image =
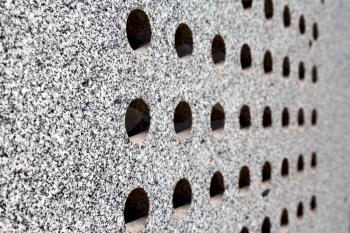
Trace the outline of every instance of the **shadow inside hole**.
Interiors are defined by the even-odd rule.
[[[316,125],[317,123],[317,112],[314,108],[312,111],[311,122],[312,125]]]
[[[290,64],[289,59],[288,57],[284,57],[283,62],[283,70],[282,72],[284,77],[288,77],[290,74]]]
[[[242,4],[244,9],[248,9],[252,7],[252,0],[242,0]]]
[[[299,126],[303,126],[304,124],[304,111],[301,107],[298,112],[298,124]]]
[[[262,233],[271,233],[271,223],[269,218],[267,217],[265,217],[265,218],[262,225],[261,230]]]
[[[175,47],[179,58],[183,58],[183,57],[191,55],[193,51],[193,41],[192,32],[189,27],[185,24],[180,24],[177,29],[175,35]]]
[[[282,227],[286,227],[288,225],[289,221],[288,217],[288,213],[287,209],[283,209],[281,216],[280,223],[280,224]]]
[[[315,83],[317,82],[318,78],[318,74],[317,67],[315,66],[313,66],[312,71],[312,82]]]
[[[317,207],[317,205],[316,196],[313,195],[310,201],[310,209],[311,211],[315,211]]]
[[[287,6],[285,6],[283,13],[283,19],[284,25],[285,27],[289,27],[291,24],[291,20],[289,7]]]
[[[299,19],[299,30],[301,34],[305,34],[306,30],[305,20],[303,15],[301,15]]]
[[[250,127],[251,125],[251,119],[250,110],[248,106],[246,105],[244,105],[241,109],[239,118],[240,126],[241,129],[246,129]]]
[[[177,106],[175,110],[174,117],[173,122],[174,120],[174,128],[176,133],[179,138],[180,139],[184,139],[188,137],[191,131],[192,125],[192,114],[191,109],[188,103],[184,101],[181,101]]]
[[[244,191],[248,190],[248,189],[250,185],[250,175],[249,168],[247,166],[243,166],[240,171],[239,180],[239,189],[242,189],[239,191]]]
[[[241,231],[239,232],[242,233],[249,233],[249,231],[247,227],[243,227]]]
[[[264,5],[264,10],[266,19],[271,19],[273,16],[273,1],[271,0],[265,0]]]
[[[317,156],[316,152],[313,152],[311,156],[311,166],[312,168],[316,168],[317,164]]]
[[[272,125],[272,113],[270,107],[269,108],[268,106],[264,108],[262,123],[263,127],[266,128],[271,127]]]
[[[223,132],[225,124],[225,115],[223,107],[222,108],[221,104],[218,103],[214,105],[211,112],[211,128],[215,136],[221,136]]]
[[[264,62],[263,60],[264,66],[264,72],[267,73],[271,73],[273,70],[273,61],[272,56],[270,51],[267,51],[264,56]]]
[[[304,162],[303,155],[299,155],[298,159],[297,168],[298,172],[302,172],[304,169]]]
[[[288,108],[284,108],[282,112],[282,127],[287,127],[289,124],[289,113]]]
[[[304,80],[305,76],[305,69],[304,64],[305,63],[301,62],[299,64],[299,78],[300,80]]]
[[[125,117],[125,123],[126,131],[128,135],[130,140],[135,142],[139,142],[143,140],[149,130],[150,124],[150,111],[146,103],[141,99],[134,99],[129,105],[126,112]]]
[[[181,218],[184,218],[188,213],[192,199],[192,192],[190,184],[187,179],[183,178],[176,184],[175,189],[173,195],[173,207],[175,210],[175,215],[176,215]]]
[[[263,164],[262,173],[262,182],[267,182],[271,180],[271,169],[272,171],[271,164],[269,162],[265,162],[264,166]]]
[[[316,41],[317,40],[319,36],[319,32],[317,23],[314,23],[313,26],[313,39]]]
[[[224,179],[223,175],[219,172],[215,172],[211,180],[210,189],[210,203],[215,207],[219,206],[222,202],[225,189],[224,184]]]
[[[225,43],[223,39],[220,35],[216,35],[213,40],[212,43],[212,57],[214,64],[220,64],[224,63],[226,56],[226,52]]]
[[[251,52],[250,47],[246,44],[244,44],[241,49],[240,59],[241,63],[242,70],[243,69],[247,69],[251,67],[252,63]]]
[[[149,202],[147,194],[142,188],[137,188],[130,192],[130,193],[126,201],[124,211],[124,217],[126,228],[129,232],[134,233],[135,233],[139,232],[143,230],[146,224],[149,211]]]
[[[281,171],[281,176],[284,177],[288,176],[289,174],[289,163],[287,158],[284,158],[282,162]]]
[[[301,202],[299,202],[297,209],[297,218],[300,219],[303,217],[303,203]]]
[[[151,41],[151,28],[150,23],[148,17],[145,12],[139,9],[136,9],[131,12],[128,17],[127,22],[127,36],[129,43],[134,51],[142,47],[144,47],[148,45]]]

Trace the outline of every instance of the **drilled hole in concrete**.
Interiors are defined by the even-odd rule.
[[[190,184],[188,180],[184,178],[177,182],[177,183],[174,190],[173,197],[173,207],[175,211],[175,215],[176,215],[181,218],[187,216],[190,206],[192,199],[192,192]]]
[[[151,28],[150,23],[148,17],[145,12],[139,9],[136,9],[131,12],[128,17],[126,31],[127,29],[127,36],[130,46],[135,50],[145,47],[151,42]]]
[[[143,141],[147,134],[149,130],[150,124],[150,111],[146,103],[141,99],[134,99],[129,105],[126,112],[125,117],[125,124],[126,130],[130,140],[137,143]]]
[[[284,177],[288,176],[289,174],[289,163],[287,158],[284,158],[282,162],[281,171],[281,176]]]
[[[264,72],[267,73],[271,73],[273,70],[273,60],[272,55],[270,51],[266,51],[264,55],[264,59],[263,63],[264,67]]]
[[[211,112],[211,128],[213,132],[214,136],[216,136],[218,137],[222,136],[225,124],[225,113],[223,108],[220,103],[218,103],[214,105]]]
[[[297,168],[298,172],[302,172],[304,169],[304,160],[303,155],[299,155],[297,164]]]
[[[298,124],[299,126],[303,126],[305,122],[304,117],[304,111],[301,107],[298,112]]]
[[[304,34],[306,30],[305,19],[303,15],[301,15],[299,19],[299,30],[301,34]]]
[[[311,198],[310,203],[310,209],[311,211],[315,211],[317,207],[316,195],[315,197],[314,194]]]
[[[319,35],[318,25],[319,24],[315,23],[313,25],[313,39],[316,41],[318,39]]]
[[[210,202],[213,206],[217,207],[217,206],[221,205],[221,204],[223,200],[223,195],[225,190],[224,183],[224,178],[222,174],[218,171],[216,172],[215,172],[211,180],[210,189]]]
[[[187,138],[190,134],[192,126],[192,114],[191,109],[188,103],[184,101],[181,101],[176,107],[173,120],[174,122],[174,128],[178,138],[182,140]]]
[[[244,9],[247,9],[252,7],[252,0],[242,0],[242,4]]]
[[[316,125],[317,123],[317,112],[314,108],[312,111],[311,119],[311,123],[312,125]]]
[[[124,215],[125,225],[127,230],[132,233],[136,233],[141,231],[144,229],[147,222],[147,218],[149,213],[149,202],[147,194],[144,189],[140,188],[137,188],[130,192],[130,193],[126,201],[124,209]]]
[[[272,113],[270,107],[266,106],[268,107],[265,107],[263,113],[262,124],[264,128],[267,128],[272,126]]]
[[[297,209],[297,218],[299,218],[299,219],[303,217],[304,208],[303,207],[303,203],[301,202],[299,202]]]
[[[241,49],[240,59],[241,63],[242,70],[243,69],[247,69],[251,67],[252,63],[251,52],[250,47],[246,44],[244,44]]]
[[[290,74],[290,64],[289,57],[286,56],[285,58],[284,56],[282,68],[283,70],[282,72],[284,77],[288,77]]]
[[[250,110],[248,106],[246,105],[244,105],[241,109],[239,118],[240,124],[240,128],[242,129],[246,129],[250,127],[251,125],[251,119]]]
[[[224,63],[226,56],[226,52],[225,43],[223,39],[220,35],[216,35],[213,40],[212,43],[212,47],[211,54],[212,52],[212,57],[214,64],[220,64]]]
[[[271,180],[271,169],[272,171],[271,164],[269,162],[265,162],[264,166],[263,164],[262,173],[262,182],[267,182]]]
[[[299,78],[300,80],[304,80],[305,76],[305,67],[303,62],[300,62],[299,65],[299,73],[298,71],[299,75]]]
[[[245,190],[247,190],[249,188],[250,182],[250,175],[249,168],[247,166],[243,166],[240,171],[239,180],[239,188]]]
[[[285,27],[289,27],[291,25],[291,21],[290,10],[288,6],[285,6],[284,8],[283,15],[283,19],[284,25]]]
[[[271,223],[269,217],[265,217],[265,218],[262,225],[261,229],[261,233],[271,233]]]
[[[317,68],[318,67],[314,66],[312,68],[312,82],[315,83],[317,82],[318,78],[318,73]]]
[[[265,18],[267,19],[271,19],[273,16],[273,1],[271,0],[265,0],[264,5]]]
[[[311,156],[311,166],[312,168],[316,168],[317,166],[317,156],[316,152],[313,152]]]
[[[281,216],[280,223],[280,224],[282,227],[286,227],[287,226],[289,222],[288,213],[287,209],[283,209]]]
[[[243,227],[240,232],[241,233],[249,233],[249,229],[247,227]]]
[[[175,37],[175,47],[179,58],[183,58],[183,57],[191,55],[193,51],[193,38],[191,29],[185,24],[180,24],[176,30]]]
[[[289,124],[289,112],[288,108],[284,108],[282,112],[282,127],[287,127]]]

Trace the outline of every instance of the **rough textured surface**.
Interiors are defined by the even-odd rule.
[[[150,197],[150,211],[145,232],[239,232],[242,226],[247,226],[251,232],[259,232],[265,215],[270,217],[273,232],[280,230],[280,216],[283,208],[289,209],[289,232],[331,232],[346,233],[350,231],[349,169],[350,163],[350,81],[350,29],[350,2],[346,1],[292,0],[274,1],[274,14],[271,20],[265,20],[262,0],[254,0],[251,10],[244,10],[240,0],[146,1],[87,0],[81,1],[18,1],[2,0],[0,6],[0,232],[125,232],[123,210],[128,193],[136,187],[143,187]],[[135,98],[143,98],[151,109],[151,127],[146,139],[141,145],[130,142],[125,131],[124,118],[128,104]],[[142,54],[132,51],[126,36],[126,22],[129,12],[135,8],[143,9],[149,17],[152,29],[152,40],[149,48]],[[174,132],[172,119],[176,105],[181,99],[189,102],[193,115],[193,125],[190,138],[183,142],[178,140]],[[181,220],[176,217],[172,205],[172,196],[176,182],[185,176],[191,182],[193,197],[188,216]],[[184,62],[178,59],[174,46],[174,33],[179,23],[186,23],[191,28],[194,38],[194,50],[190,61]],[[219,140],[213,137],[210,127],[210,109],[218,101],[224,107],[226,118],[224,137]],[[211,177],[218,169],[223,174],[226,188],[222,205],[215,208],[210,204],[209,191]],[[223,67],[214,66],[210,55],[212,39],[217,33],[224,38],[226,46],[226,61]],[[251,184],[246,196],[240,196],[238,186],[239,169],[245,165],[250,166]],[[265,161],[270,161],[273,169],[269,195],[262,197],[261,168]],[[238,112],[244,103],[250,106],[253,126],[246,132],[239,130]],[[239,57],[240,47],[247,42],[252,50],[253,65],[249,70],[242,71]],[[261,125],[261,116],[265,105],[271,106],[273,117],[272,129],[266,130]],[[264,52],[268,49],[273,53],[273,74],[264,75],[262,63]],[[290,174],[288,180],[282,180],[279,172],[283,157],[289,158]],[[287,54],[291,62],[291,76],[287,79],[282,78],[282,60]],[[284,106],[289,108],[291,124],[286,130],[281,127],[281,113]],[[283,27],[282,12],[286,3],[291,11],[291,27],[287,29]],[[313,21],[318,23],[320,36],[309,48]],[[306,17],[306,33],[302,37],[297,26],[300,14]],[[297,110],[304,107],[306,125],[297,127]],[[297,68],[300,61],[304,61],[306,70],[305,81],[299,81]],[[304,155],[305,171],[297,175],[297,158],[300,153]],[[299,200],[304,202],[304,217],[300,220],[295,216]],[[318,163],[316,170],[309,167],[312,151],[317,151]],[[318,66],[318,83],[311,83],[311,65]],[[315,108],[318,112],[317,126],[310,126],[311,111]],[[317,197],[317,212],[310,211],[309,202],[312,195]]]

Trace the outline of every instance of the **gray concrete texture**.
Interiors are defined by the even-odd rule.
[[[244,226],[251,232],[303,232],[350,233],[350,190],[349,186],[350,146],[350,38],[350,1],[310,0],[273,0],[273,16],[269,20],[265,17],[263,0],[253,0],[250,8],[244,10],[241,0],[162,0],[158,1],[84,0],[80,1],[2,0],[0,6],[0,232],[240,232]],[[146,13],[151,29],[150,43],[142,48],[134,50],[129,43],[127,33],[128,15],[137,8]],[[142,140],[128,137],[126,123],[133,129],[138,119],[126,119],[129,103],[138,98],[142,99],[149,109],[150,125]],[[175,31],[181,23],[187,24],[192,32],[193,42],[193,53],[180,60],[175,49]],[[175,108],[180,101],[188,102],[192,115],[191,129],[177,135],[174,129]],[[220,102],[225,114],[225,127],[219,133],[211,131],[211,107]],[[225,62],[215,65],[211,54],[213,37],[220,34],[225,44]],[[250,68],[241,69],[240,49],[246,43],[250,46],[252,63]],[[251,126],[247,129],[240,129],[239,115],[243,105],[250,106]],[[250,186],[240,189],[240,168],[247,166],[250,172]],[[263,68],[264,52],[270,50],[273,58],[273,72],[266,74]],[[265,106],[269,106],[272,114],[272,126],[265,129],[262,125],[262,117]],[[271,166],[271,179],[262,183],[262,166],[267,160]],[[285,56],[290,58],[290,77],[283,77],[282,63]],[[147,194],[148,201],[139,194],[129,198],[131,204],[126,208],[127,196],[138,187]],[[212,190],[215,195],[211,198],[211,178],[217,170],[222,174],[224,185],[218,179]],[[290,122],[286,128],[281,126],[283,107],[289,108]],[[283,9],[287,4],[290,10],[291,24],[286,28],[283,22]],[[141,23],[136,23],[130,32],[142,40],[147,39],[147,33],[138,33]],[[281,175],[281,165],[284,158],[289,160],[289,173],[284,179]],[[187,112],[182,107],[179,117],[180,127],[190,125],[188,118],[180,119]],[[281,215],[284,208],[288,210],[288,224],[281,227]],[[300,107],[304,110],[304,124],[299,127],[297,118]],[[302,14],[305,20],[305,34],[300,34],[299,19]],[[305,80],[299,79],[299,62],[304,62]],[[138,113],[137,108],[146,109],[138,102],[129,112],[131,117]],[[313,38],[313,23],[318,24],[319,38]],[[317,67],[317,82],[312,81],[312,66]],[[316,126],[311,123],[312,109],[317,111]],[[317,163],[311,166],[312,152],[317,155]],[[304,167],[297,165],[300,153],[303,157]],[[271,229],[262,223],[266,217],[270,219]],[[184,177],[178,192],[174,195],[175,186]],[[317,199],[311,209],[310,202],[313,196]],[[139,126],[147,129],[147,119]],[[303,211],[297,208],[303,202]],[[186,185],[191,185],[191,193]]]

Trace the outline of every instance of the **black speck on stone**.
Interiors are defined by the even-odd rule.
[[[262,192],[262,197],[266,197],[269,193],[269,191],[271,190],[267,189],[266,190]]]

